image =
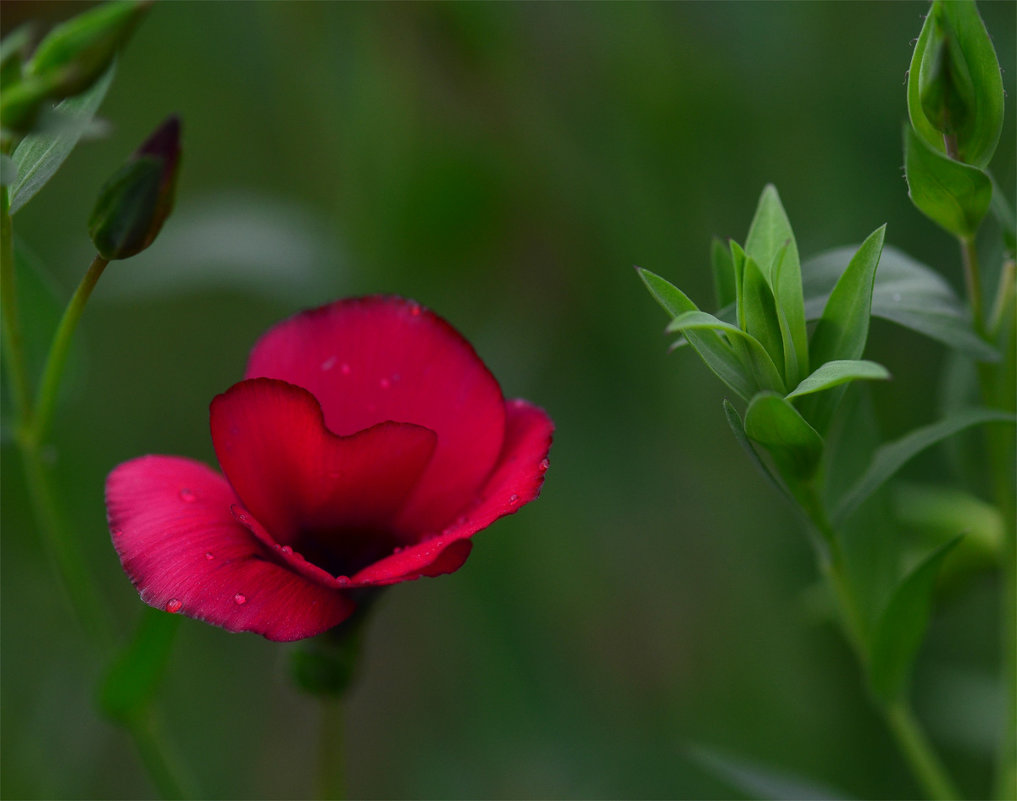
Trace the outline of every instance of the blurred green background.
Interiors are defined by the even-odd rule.
[[[667,276],[712,309],[708,255],[712,235],[743,239],[763,184],[777,183],[804,255],[858,241],[886,221],[889,241],[961,283],[956,245],[910,206],[901,172],[905,74],[925,3],[397,4],[169,2],[156,5],[127,48],[101,114],[111,125],[107,138],[82,143],[55,179],[15,219],[15,228],[48,268],[58,297],[67,298],[92,257],[84,224],[100,184],[168,112],[183,116],[185,153],[175,213],[149,253],[108,268],[90,305],[52,441],[61,500],[126,638],[142,606],[115,558],[104,522],[102,482],[114,464],[143,453],[182,454],[215,463],[206,421],[209,400],[241,377],[249,347],[266,327],[299,309],[347,295],[393,291],[431,306],[467,336],[510,396],[526,397],[550,410],[558,428],[541,499],[478,535],[470,562],[455,575],[395,587],[385,594],[369,626],[361,680],[349,699],[346,724],[349,791],[354,798],[740,797],[688,755],[696,744],[811,777],[860,797],[912,798],[918,793],[867,699],[849,650],[808,598],[816,576],[812,553],[794,513],[750,466],[727,428],[720,405],[725,390],[687,350],[668,355],[664,316],[631,270],[634,263]],[[16,452],[3,443],[3,796],[10,798],[135,798],[152,794],[127,737],[93,712],[94,683],[103,670],[76,627],[29,519]],[[312,792],[318,710],[286,682],[287,647],[183,620],[160,704],[161,715],[207,796],[220,798],[294,798]],[[967,794],[985,795],[989,783],[996,619],[995,584],[985,575],[944,599],[915,676],[915,702]],[[942,347],[877,320],[868,351],[897,377],[875,391],[887,437],[934,419]],[[1007,1],[981,5],[1005,70],[1007,121],[993,169],[1010,194],[1015,184],[1015,8]],[[77,14],[82,3],[4,3],[4,23]],[[936,454],[913,468],[925,477],[948,478]]]

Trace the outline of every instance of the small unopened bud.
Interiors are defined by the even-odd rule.
[[[175,115],[168,118],[103,186],[89,220],[89,233],[99,254],[109,260],[129,258],[147,248],[155,239],[172,210],[180,155],[180,121]]]
[[[51,96],[56,99],[79,94],[93,84],[109,66],[118,50],[126,41],[150,5],[152,0],[118,0],[87,11],[55,27],[40,43],[27,67],[26,75],[42,78],[52,85]]]
[[[972,114],[975,93],[969,69],[957,43],[944,26],[938,6],[934,6],[930,14],[932,26],[928,43],[919,70],[919,96],[923,111],[932,125],[943,134],[954,135],[964,128]]]

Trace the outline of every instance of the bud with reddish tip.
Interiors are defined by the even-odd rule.
[[[155,239],[172,210],[180,155],[180,119],[174,115],[170,117],[152,134],[120,169],[104,185],[89,220],[89,233],[100,255],[109,260],[129,258],[147,248]]]

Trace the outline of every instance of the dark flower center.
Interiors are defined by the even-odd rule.
[[[394,532],[378,528],[345,526],[331,529],[302,529],[292,543],[293,549],[302,555],[305,559],[335,576],[351,576],[371,564],[392,554],[401,542]]]

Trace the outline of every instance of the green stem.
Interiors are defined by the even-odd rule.
[[[37,443],[23,437],[19,437],[29,499],[45,546],[55,562],[73,609],[85,630],[105,653],[114,646],[113,628],[102,600],[95,589],[85,560],[74,537],[70,536],[60,513],[40,447]]]
[[[983,310],[982,294],[978,258],[976,245],[973,237],[959,239],[960,243],[966,290],[971,310],[973,323],[976,333],[984,337],[986,329]]]
[[[35,443],[41,442],[47,434],[70,344],[78,322],[94,287],[108,263],[102,256],[96,255],[84,277],[83,277],[65,311],[56,331],[46,362],[42,377],[35,415],[28,432],[29,440]]]
[[[321,718],[320,727],[317,799],[341,799],[345,797],[345,784],[343,750],[343,706],[341,697],[331,695],[320,695],[319,699]]]
[[[936,801],[950,801],[961,797],[939,762],[918,722],[905,702],[897,702],[886,707],[884,711],[889,728],[893,733],[900,749],[915,775],[921,782],[925,791]]]
[[[28,423],[31,413],[31,397],[22,336],[17,307],[12,221],[10,211],[8,187],[0,187],[0,305],[2,309],[4,354],[11,383],[18,418],[24,425]]]
[[[166,799],[184,799],[197,797],[180,778],[181,771],[174,758],[170,756],[171,751],[164,739],[161,731],[150,709],[146,709],[141,713],[128,719],[123,724],[131,735],[149,775],[162,797]]]

